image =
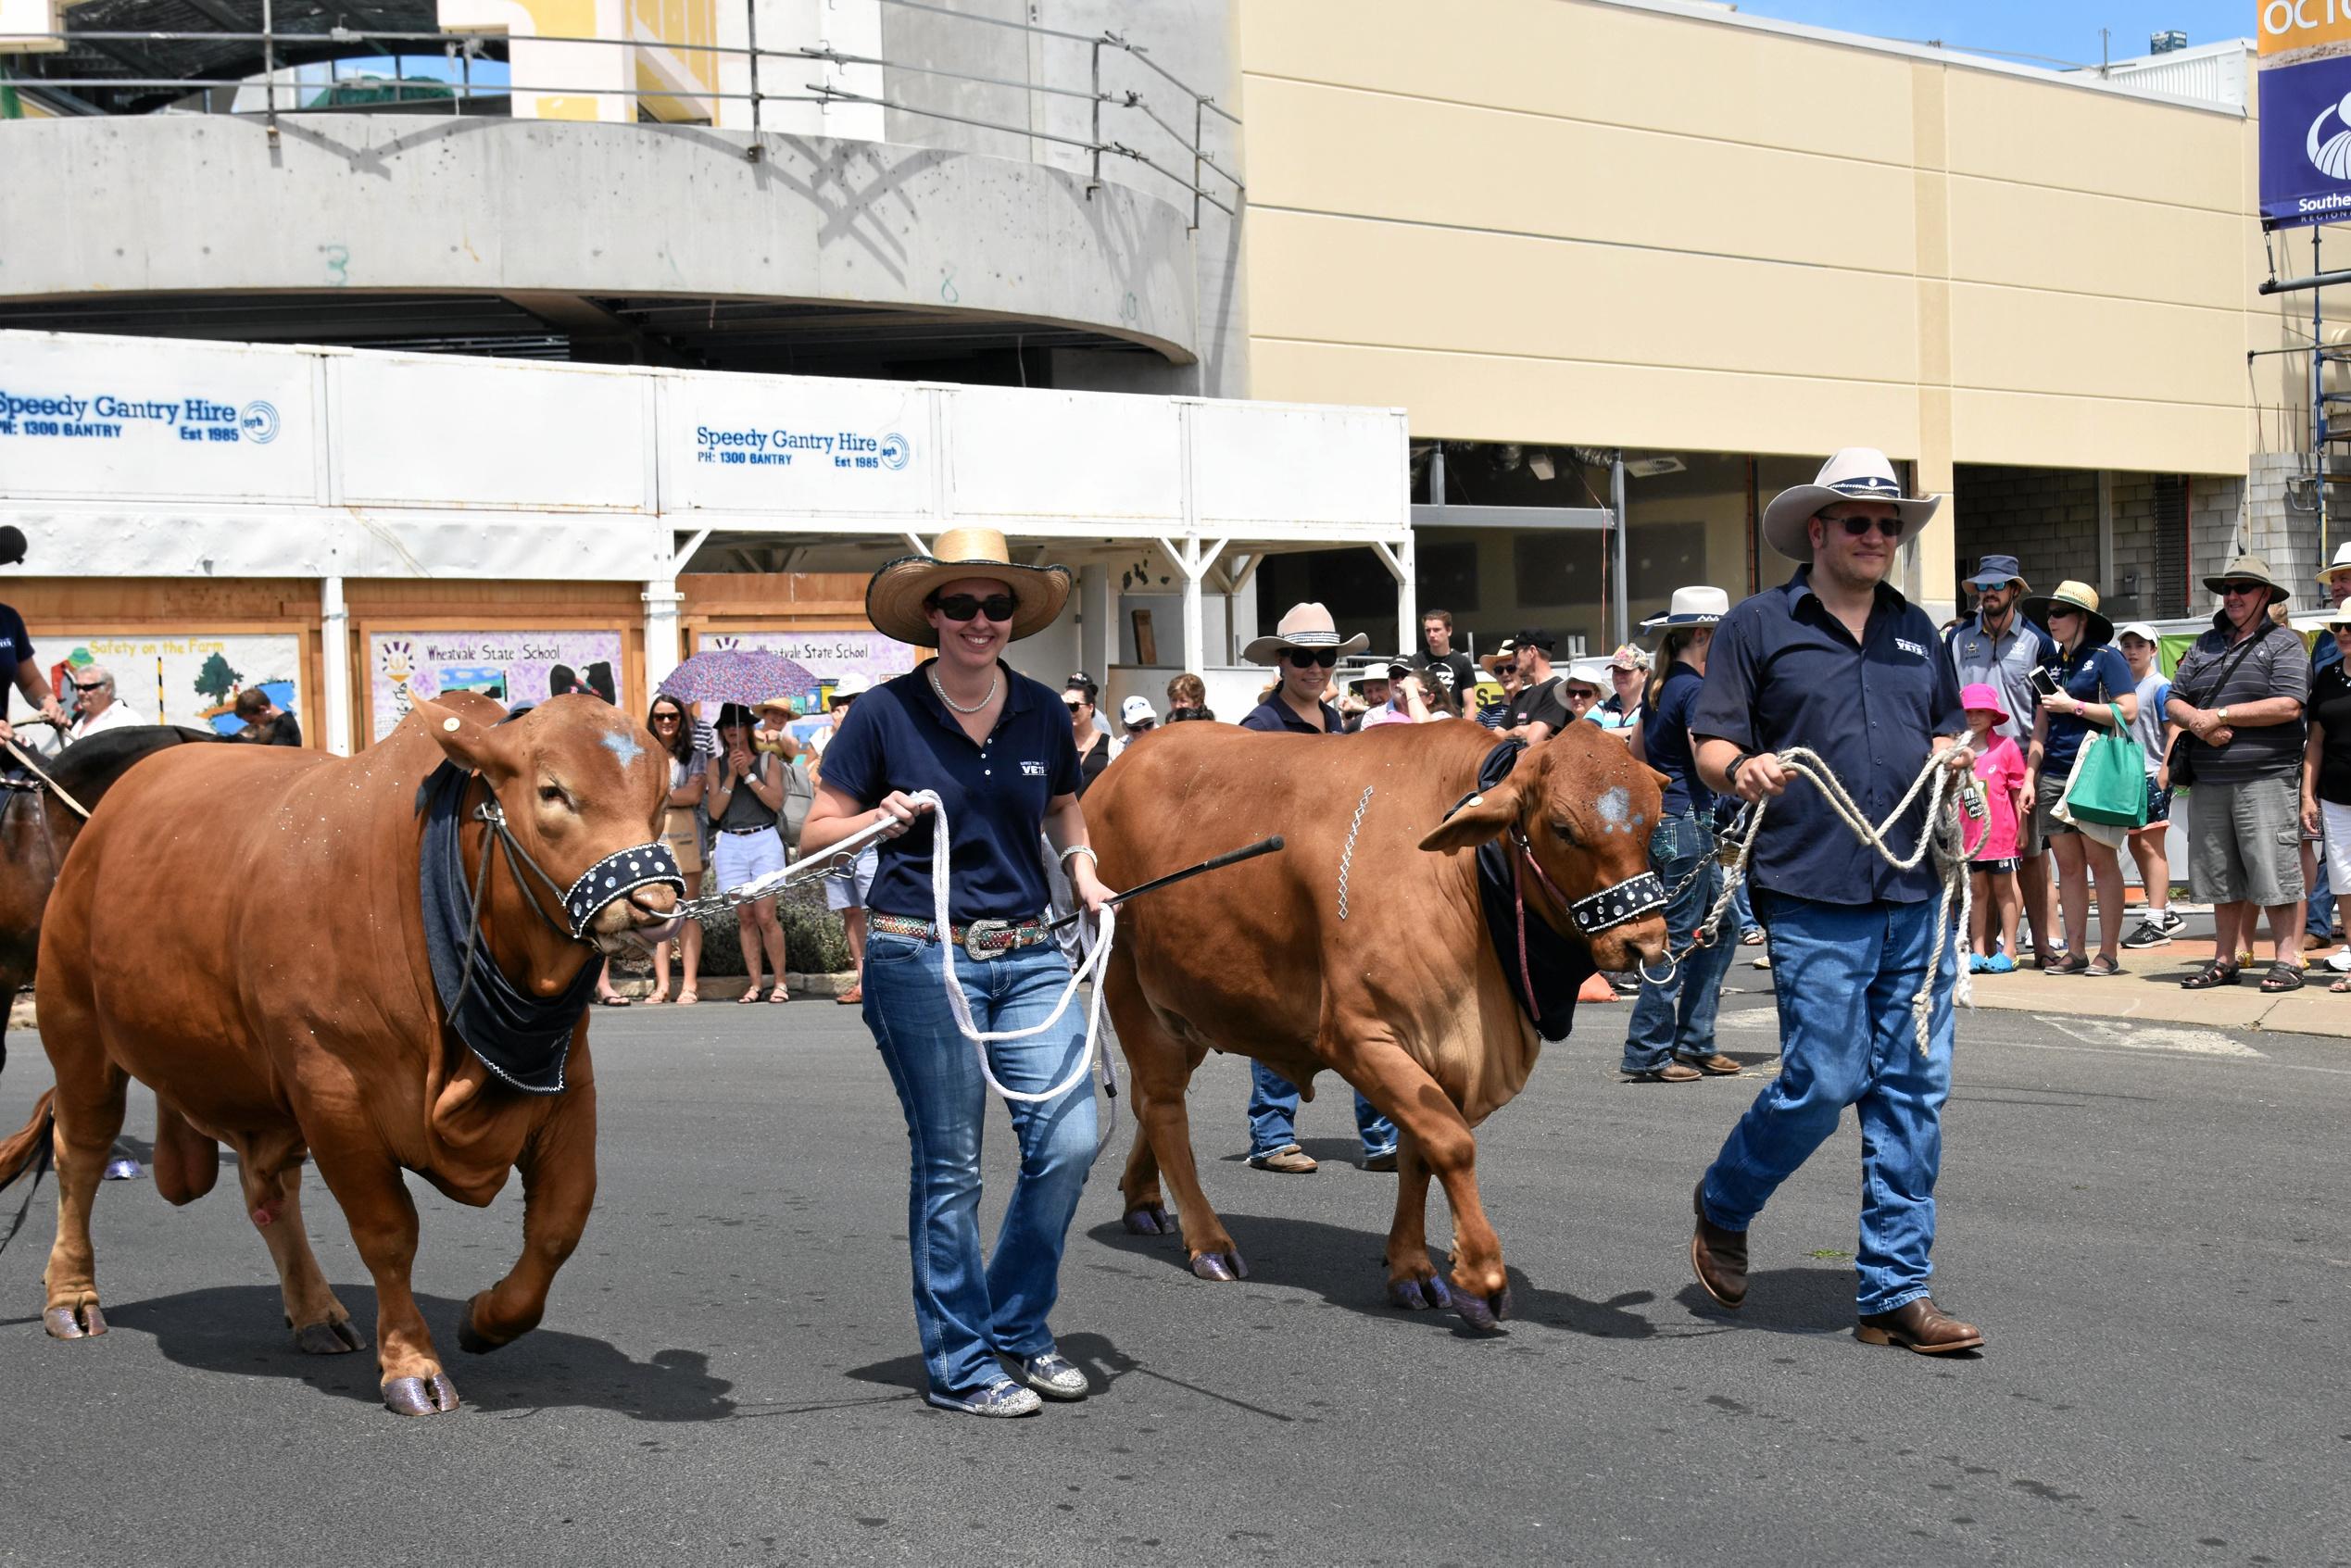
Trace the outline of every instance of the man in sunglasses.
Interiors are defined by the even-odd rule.
[[[1950,632],[1945,643],[1960,685],[1987,684],[2001,696],[2007,721],[1994,731],[2025,749],[2030,746],[2040,697],[2030,678],[2036,669],[2058,662],[2056,639],[2025,614],[2020,602],[2031,591],[2014,555],[1990,554],[1980,558],[1977,572],[1962,583],[1977,595],[1977,614]],[[2043,970],[2063,955],[2063,941],[2038,812],[2028,812],[2018,831],[2018,880],[2023,904]]]
[[[1768,934],[1782,1042],[1782,1070],[1750,1107],[1697,1186],[1690,1257],[1702,1286],[1723,1307],[1739,1307],[1747,1291],[1748,1231],[1774,1193],[1836,1129],[1845,1106],[1854,1107],[1863,1136],[1864,1192],[1857,1260],[1857,1339],[1935,1355],[1980,1347],[1981,1333],[1939,1311],[1929,1293],[1942,1107],[1949,1091],[1953,1039],[1951,930],[1939,907],[1940,874],[1930,855],[1905,872],[1859,842],[1812,783],[1798,784],[1779,756],[1795,746],[1814,751],[1873,823],[1887,820],[1928,763],[1973,771],[1956,674],[1931,618],[1887,583],[1900,546],[1934,515],[1939,497],[1908,497],[1881,452],[1850,448],[1832,457],[1815,483],[1780,493],[1764,513],[1763,534],[1775,552],[1804,563],[1785,585],[1752,596],[1719,621],[1691,724],[1702,782],[1716,791],[1769,804],[1750,863],[1754,909]],[[1916,802],[1888,832],[1894,853],[1905,856],[1932,825]],[[1918,1048],[1911,1009],[1933,965],[1927,1050]]]
[[[1542,629],[1520,630],[1511,641],[1519,683],[1503,733],[1534,745],[1563,730],[1573,718],[1561,677],[1554,673],[1550,657],[1556,645],[1552,633]]]

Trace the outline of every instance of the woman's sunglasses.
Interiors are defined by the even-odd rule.
[[[1020,603],[1015,596],[1008,594],[990,595],[984,598],[966,594],[956,594],[936,597],[930,602],[946,620],[958,622],[969,622],[975,615],[984,614],[989,621],[999,623],[1012,621]]]
[[[674,712],[660,712],[654,715],[652,721],[657,724],[674,724],[681,721],[681,715]]]
[[[1514,663],[1497,664],[1492,671],[1497,677],[1504,677],[1517,674],[1517,666]]]
[[[1335,648],[1314,650],[1292,648],[1285,650],[1284,659],[1300,671],[1314,668],[1330,669],[1336,665],[1339,656]]]

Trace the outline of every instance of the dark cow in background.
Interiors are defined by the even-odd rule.
[[[1506,834],[1523,918],[1586,946],[1596,967],[1620,971],[1664,955],[1664,919],[1653,911],[1586,937],[1575,934],[1568,905],[1648,873],[1647,839],[1661,809],[1660,776],[1631,760],[1622,741],[1581,723],[1524,752],[1505,777],[1478,794],[1480,768],[1497,754],[1490,732],[1454,722],[1382,727],[1356,735],[1301,738],[1206,724],[1175,727],[1129,747],[1087,793],[1086,816],[1107,884],[1130,887],[1226,848],[1279,833],[1287,849],[1157,892],[1123,909],[1105,982],[1107,1001],[1132,1073],[1138,1133],[1122,1184],[1130,1230],[1166,1228],[1159,1177],[1173,1187],[1185,1244],[1201,1277],[1229,1280],[1246,1268],[1201,1188],[1190,1148],[1184,1091],[1210,1048],[1253,1056],[1310,1094],[1317,1072],[1334,1070],[1397,1123],[1401,1133],[1397,1208],[1386,1254],[1391,1298],[1402,1306],[1454,1306],[1486,1328],[1509,1311],[1502,1252],[1477,1198],[1473,1129],[1525,1085],[1541,1043],[1490,936],[1472,847]],[[1426,1252],[1425,1210],[1430,1173],[1443,1183],[1455,1222],[1451,1292]]]
[[[634,931],[667,933],[677,895],[666,883],[638,887],[594,909],[583,941],[563,927],[585,872],[657,838],[669,763],[635,722],[591,696],[557,696],[509,723],[495,701],[458,692],[419,704],[388,740],[355,757],[254,746],[193,746],[162,756],[127,775],[85,825],[50,900],[43,940],[40,1035],[53,1064],[59,1227],[45,1275],[45,1324],[61,1339],[104,1333],[88,1218],[133,1075],[157,1093],[156,1185],[173,1203],[192,1201],[215,1183],[220,1141],[235,1148],[245,1204],[277,1266],[296,1347],[317,1354],[359,1349],[368,1342],[324,1280],[304,1229],[297,1185],[308,1156],[340,1205],[377,1289],[380,1370],[386,1403],[403,1413],[432,1413],[458,1403],[409,1286],[419,1223],[401,1172],[414,1170],[459,1202],[486,1206],[519,1167],[526,1193],[523,1255],[506,1277],[471,1300],[459,1338],[469,1350],[496,1348],[539,1323],[550,1282],[579,1239],[595,1196],[595,1084],[587,1046],[585,972]],[[427,945],[420,867],[427,838],[427,775],[441,783],[467,889],[489,859],[477,960],[511,982],[499,1005],[527,1013],[529,998],[562,1000],[553,1032],[560,1092],[527,1093],[488,1068],[448,1025]],[[558,883],[552,897],[493,841],[484,815],[502,811],[520,850]],[[0,1148],[0,1180],[15,1173],[46,1129],[44,1114]]]

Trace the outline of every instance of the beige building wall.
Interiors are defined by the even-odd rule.
[[[2307,295],[2261,302],[2254,123],[2239,114],[1651,0],[1450,0],[1440,14],[1416,0],[1241,0],[1237,22],[1252,233],[1246,269],[1251,396],[1402,405],[1417,436],[1816,457],[1841,445],[1873,445],[1914,464],[1925,487],[1948,491],[1956,462],[2242,476],[2251,452],[2292,447],[2307,361],[2246,354],[2307,339]],[[1929,531],[1922,582],[1949,581],[1950,531]],[[1743,582],[1744,546],[1708,562],[1718,581]]]

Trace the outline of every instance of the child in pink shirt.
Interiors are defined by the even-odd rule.
[[[1963,687],[1962,701],[1970,732],[1968,744],[1977,750],[1974,771],[1986,797],[1987,817],[1980,831],[1971,822],[1967,829],[1972,892],[1970,972],[2005,973],[2016,970],[2014,953],[2019,908],[2018,860],[2020,809],[2030,809],[2021,794],[2026,764],[2016,743],[1996,731],[2008,721],[1996,692],[1989,684],[1976,684]],[[1996,931],[2000,945],[1996,951],[1991,942]]]

